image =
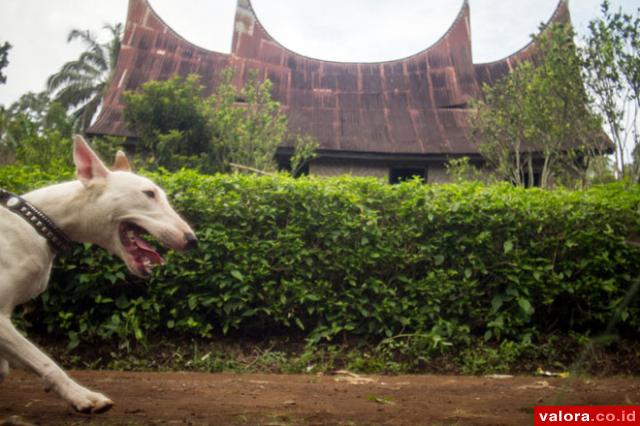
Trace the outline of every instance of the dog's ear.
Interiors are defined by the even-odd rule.
[[[89,146],[82,136],[76,135],[74,138],[74,145],[73,156],[76,167],[76,174],[78,178],[84,185],[88,185],[91,180],[96,179],[103,179],[107,177],[109,173],[109,170],[95,153]]]
[[[131,172],[132,169],[130,164],[124,152],[119,150],[116,154],[114,163],[112,167],[113,172],[114,171],[118,171]]]

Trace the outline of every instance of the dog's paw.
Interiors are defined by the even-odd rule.
[[[98,414],[103,413],[111,409],[115,403],[102,394],[90,391],[88,389],[78,386],[71,394],[67,399],[76,411],[85,414]]]
[[[10,368],[9,370],[9,365],[7,361],[3,359],[0,359],[0,383],[1,383],[6,379],[9,374]]]

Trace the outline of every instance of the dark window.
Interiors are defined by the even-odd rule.
[[[283,172],[290,172],[291,170],[291,163],[289,162],[278,162],[278,171]]]
[[[389,176],[389,183],[396,184],[407,180],[411,180],[417,177],[421,179],[424,182],[426,182],[427,174],[425,168],[391,168]]]

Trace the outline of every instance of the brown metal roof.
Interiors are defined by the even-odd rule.
[[[231,54],[223,54],[198,47],[184,39],[174,31],[153,11],[147,0],[130,0],[125,33],[114,76],[104,98],[102,111],[88,132],[94,134],[133,136],[123,121],[121,96],[124,90],[134,90],[146,81],[167,79],[174,75],[199,74],[208,95],[220,81],[220,70],[232,66],[236,71],[236,83],[241,85],[251,69],[257,70],[260,78],[269,78],[273,83],[273,95],[281,104],[289,119],[290,129],[295,132],[306,132],[318,138],[321,150],[393,154],[443,155],[452,154],[475,154],[477,150],[466,134],[467,100],[480,95],[482,83],[492,84],[507,73],[519,61],[531,58],[536,48],[533,43],[501,60],[486,64],[473,64],[470,33],[469,6],[466,0],[449,30],[432,46],[407,58],[380,63],[349,63],[325,61],[307,57],[288,50],[271,37],[259,21],[248,0],[238,0]],[[566,0],[561,0],[550,22],[569,20]]]

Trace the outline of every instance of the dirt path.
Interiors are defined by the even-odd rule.
[[[332,425],[431,425],[435,424],[524,425],[532,423],[532,406],[542,404],[597,405],[640,404],[640,378],[570,379],[519,377],[504,379],[480,377],[436,376],[337,376],[203,374],[187,373],[142,373],[82,371],[72,373],[80,382],[108,395],[117,402],[113,410],[100,416],[87,416],[75,414],[58,398],[42,391],[39,381],[21,371],[14,371],[0,387],[0,424],[10,418],[36,425]]]

